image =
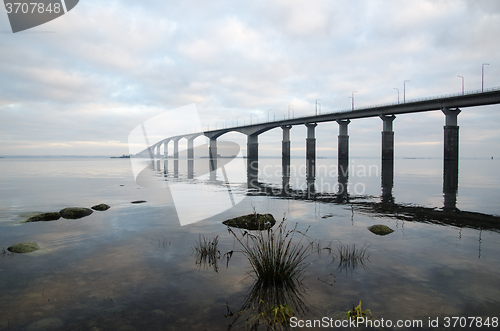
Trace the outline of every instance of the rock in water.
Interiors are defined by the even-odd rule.
[[[368,228],[371,232],[377,235],[383,236],[391,233],[395,231],[391,229],[387,226],[378,224],[379,225],[374,225]]]
[[[39,245],[35,242],[25,242],[17,244],[11,246],[7,248],[8,251],[16,253],[28,253],[39,250]]]
[[[105,211],[110,208],[110,206],[106,204],[97,204],[99,205],[92,206],[91,209],[98,211]]]
[[[133,201],[130,203],[135,204],[145,203],[148,201],[142,200],[135,200],[137,201]]]
[[[272,214],[259,214],[255,213],[247,215],[238,217],[224,221],[223,224],[232,227],[245,229],[250,230],[264,230],[270,228],[275,225],[276,222]]]
[[[61,219],[61,214],[58,212],[49,212],[47,213],[43,213],[36,215],[33,216],[27,219],[24,223],[33,222],[42,222],[58,220],[60,217]]]
[[[74,207],[70,207],[60,210],[59,212],[63,218],[68,219],[77,219],[88,216],[94,212],[90,209],[88,208]]]

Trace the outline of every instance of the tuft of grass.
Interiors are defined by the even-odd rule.
[[[221,256],[220,250],[218,250],[218,235],[213,240],[209,240],[204,236],[200,234],[199,239],[196,243],[194,250],[196,257],[196,265],[200,267],[213,267],[214,271],[218,272],[218,261]]]
[[[369,260],[370,253],[366,250],[370,247],[366,246],[366,242],[362,247],[356,247],[355,243],[352,246],[340,244],[336,247],[339,255],[339,264],[338,269],[342,270],[346,269],[350,269],[354,270],[358,265],[365,267],[365,261]]]
[[[309,228],[303,233],[297,230],[297,223],[292,230],[287,231],[284,218],[275,229],[270,228],[265,231],[259,231],[255,234],[245,231],[239,237],[230,227],[228,230],[242,246],[242,252],[248,259],[252,268],[255,278],[264,285],[278,285],[292,281],[302,281],[306,266],[305,259],[314,252],[314,242],[303,243]],[[300,234],[298,240],[296,240],[296,234]]]

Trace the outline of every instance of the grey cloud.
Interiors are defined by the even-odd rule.
[[[1,137],[41,142],[74,141],[125,141],[130,129],[160,112],[196,102],[205,126],[254,119],[267,120],[269,108],[277,119],[287,115],[288,105],[292,104],[296,116],[313,114],[315,99],[321,99],[322,112],[351,108],[351,91],[358,91],[355,95],[356,107],[397,101],[397,87],[403,100],[403,81],[408,79],[406,99],[461,92],[461,81],[456,75],[464,75],[466,90],[481,88],[481,64],[487,61],[485,83],[488,87],[500,85],[500,68],[494,61],[500,51],[500,44],[493,42],[500,31],[499,6],[487,1],[386,1],[382,2],[360,1],[355,3],[324,1],[258,1],[247,3],[220,1],[147,2],[123,1],[102,2],[86,0],[66,15],[32,31],[51,31],[55,33],[0,35],[0,99]],[[408,154],[425,152],[417,143],[441,140],[444,119],[441,114],[400,116],[395,123],[397,143],[416,144],[397,150]],[[381,152],[377,146],[381,128],[380,120],[357,120],[350,125],[354,150],[376,156]],[[489,134],[480,136],[486,143],[494,140],[494,124],[499,122],[492,111],[463,116],[470,125],[486,125]],[[318,143],[335,149],[336,126],[323,124],[318,127]],[[461,137],[464,153],[485,154],[490,152],[466,147],[471,134],[465,129]],[[260,142],[263,150],[275,148],[262,138]],[[95,154],[109,153],[109,145],[101,150],[96,146]],[[0,16],[0,28],[8,24],[6,17]],[[51,154],[50,149],[43,151],[32,149],[33,153]],[[437,147],[431,150],[437,156],[442,149]],[[114,154],[127,153],[118,148]],[[279,140],[279,130],[272,136]],[[11,153],[2,147],[0,153]]]

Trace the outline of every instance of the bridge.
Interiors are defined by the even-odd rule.
[[[463,108],[496,104],[500,104],[500,87],[408,101],[401,103],[394,103],[357,108],[318,115],[300,117],[240,126],[236,126],[181,135],[166,138],[152,145],[147,149],[135,155],[138,157],[145,156],[162,158],[160,149],[163,145],[164,157],[168,157],[168,143],[173,140],[174,144],[173,159],[179,159],[178,143],[180,139],[186,139],[188,143],[187,158],[194,159],[193,143],[195,138],[204,135],[210,139],[209,148],[210,166],[212,170],[217,168],[217,139],[228,132],[239,132],[247,135],[247,171],[249,184],[257,180],[258,168],[258,136],[266,131],[280,127],[283,131],[282,152],[283,190],[287,189],[290,170],[290,129],[295,125],[303,125],[307,126],[306,149],[306,173],[307,181],[313,185],[316,172],[316,146],[315,129],[318,123],[329,122],[337,122],[339,126],[338,145],[338,165],[340,170],[348,169],[349,149],[349,140],[348,127],[352,120],[373,117],[379,117],[382,121],[382,182],[392,182],[392,178],[384,178],[384,174],[393,174],[394,146],[394,136],[393,123],[397,115],[433,111],[442,111],[445,116],[444,135],[444,193],[449,192],[451,197],[455,197],[458,185],[459,135],[458,116]],[[448,205],[453,206],[455,202],[449,201]],[[387,183],[386,187],[393,187]]]

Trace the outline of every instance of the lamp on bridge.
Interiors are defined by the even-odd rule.
[[[484,66],[486,65],[490,65],[487,63],[483,63],[482,66],[482,92],[484,92]]]
[[[464,95],[464,77],[459,75],[456,76],[459,77],[462,79],[462,95]]]
[[[410,82],[410,80],[405,80],[404,83],[404,104],[406,102],[405,97],[405,86],[406,82]]]
[[[348,98],[351,98],[352,100],[352,110],[354,110],[354,93],[359,91],[353,91],[352,94],[352,96]]]
[[[392,89],[396,89],[398,93],[398,105],[400,101],[399,96],[399,89],[398,88],[394,88]]]

